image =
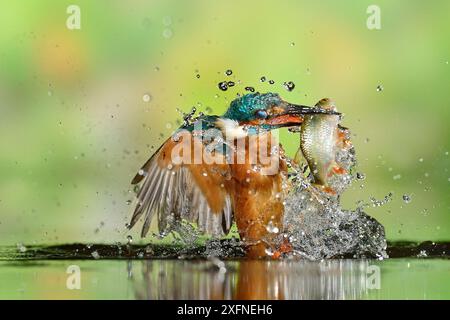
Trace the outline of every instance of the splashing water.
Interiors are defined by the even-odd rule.
[[[335,160],[338,166],[344,170],[344,174],[333,174],[327,182],[335,192],[331,193],[313,184],[314,180],[312,173],[306,177],[302,174],[302,170],[297,170],[293,180],[293,187],[285,200],[284,231],[293,248],[293,254],[315,260],[338,257],[372,257],[380,259],[387,258],[384,227],[373,218],[364,213],[362,206],[354,210],[343,210],[340,205],[340,195],[349,187],[353,180],[362,180],[362,173],[350,174],[356,163],[354,147],[350,148],[337,148],[335,156]]]
[[[354,210],[343,210],[340,206],[338,198],[328,198],[324,195],[314,196],[306,189],[297,188],[287,199],[285,207],[285,224],[287,228],[286,232],[294,249],[294,253],[313,260],[319,260],[324,258],[347,257],[368,257],[387,258],[385,234],[383,226],[363,212],[361,208]]]

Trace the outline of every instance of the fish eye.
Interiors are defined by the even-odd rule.
[[[268,116],[268,114],[266,110],[260,109],[258,110],[256,110],[255,113],[256,118],[261,119],[266,119]]]

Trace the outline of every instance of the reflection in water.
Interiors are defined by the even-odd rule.
[[[299,261],[227,261],[223,266],[215,260],[206,261],[178,260],[147,260],[143,261],[134,261],[129,264],[129,277],[137,299],[286,299],[358,299],[365,298],[369,292],[368,281],[373,271],[369,269],[370,261],[366,260],[326,260],[321,262]]]

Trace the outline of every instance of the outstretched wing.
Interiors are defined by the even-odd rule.
[[[160,232],[166,231],[173,221],[183,219],[196,223],[200,231],[217,237],[228,233],[232,225],[233,211],[231,199],[229,192],[231,188],[230,170],[223,154],[209,150],[199,139],[192,134],[180,136],[176,139],[172,138],[168,139],[148,161],[143,166],[133,180],[131,184],[141,184],[137,196],[137,204],[130,223],[130,229],[141,217],[145,217],[141,234],[143,238],[148,232],[152,220],[156,214]],[[201,159],[195,158],[199,156],[199,151]]]

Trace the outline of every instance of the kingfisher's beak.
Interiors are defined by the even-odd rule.
[[[284,102],[281,104],[273,107],[266,122],[271,125],[280,127],[299,126],[303,121],[305,115],[324,114],[335,115],[340,115],[340,113],[333,110],[325,109],[318,106],[312,107],[301,105],[293,104],[286,102]]]

